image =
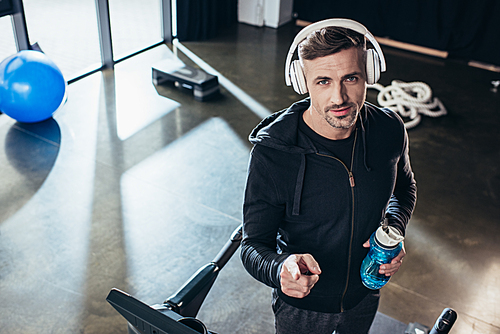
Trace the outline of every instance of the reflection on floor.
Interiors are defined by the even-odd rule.
[[[195,101],[191,94],[169,86],[154,87],[151,83],[151,64],[173,56],[165,45],[119,63],[115,69],[93,75],[68,86],[68,102],[52,119],[36,125],[20,124],[0,114],[0,296],[0,332],[8,333],[127,333],[124,319],[104,300],[110,288],[117,287],[150,304],[162,302],[201,266],[212,259],[241,220],[241,203],[250,146],[246,138],[260,118],[223,87],[220,99],[202,103]],[[450,115],[435,119],[425,118],[419,126],[410,130],[411,156],[419,188],[417,209],[409,227],[406,246],[408,254],[401,270],[382,291],[381,313],[405,323],[417,322],[431,326],[444,307],[453,307],[460,315],[452,333],[500,333],[500,171],[500,135],[500,95],[491,91],[490,81],[498,78],[498,74],[468,67],[456,62],[435,59],[385,48],[388,67],[381,84],[388,85],[392,79],[427,82],[447,107]],[[290,24],[277,30],[239,25],[210,41],[183,44],[258,102],[270,110],[278,110],[301,98],[283,83],[284,56],[297,29]],[[220,333],[273,333],[269,290],[245,273],[238,256],[234,256],[221,273],[198,316],[208,327]],[[192,64],[186,56],[179,54],[182,61]],[[367,99],[376,102],[372,92]]]

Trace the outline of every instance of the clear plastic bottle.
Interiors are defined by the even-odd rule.
[[[370,248],[369,252],[362,263],[360,271],[362,282],[367,288],[375,290],[381,288],[389,281],[390,277],[379,273],[380,265],[390,263],[392,259],[396,257],[400,252],[402,248],[402,242],[404,238],[396,228],[384,225],[378,228],[370,237]]]

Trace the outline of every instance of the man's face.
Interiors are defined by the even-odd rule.
[[[366,76],[364,59],[362,50],[353,47],[331,55],[310,60],[304,60],[304,71],[311,100],[311,107],[310,113],[314,130],[321,135],[329,137],[333,134],[345,133],[350,134],[355,123],[360,109],[364,105],[366,94]]]

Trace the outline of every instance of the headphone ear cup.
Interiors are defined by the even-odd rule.
[[[366,50],[366,66],[367,84],[372,85],[376,83],[379,80],[380,76],[380,61],[378,53],[374,50],[373,49],[370,49]]]
[[[299,60],[295,60],[291,63],[290,70],[290,76],[293,88],[299,94],[306,94],[308,91],[305,78],[302,67]]]

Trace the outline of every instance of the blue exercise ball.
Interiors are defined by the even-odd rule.
[[[65,100],[66,86],[66,82],[61,72],[54,62],[47,57],[44,53],[32,50],[23,50],[7,58],[0,63],[0,110],[12,118],[20,122],[27,123],[33,123],[42,121],[52,117],[53,114]]]

